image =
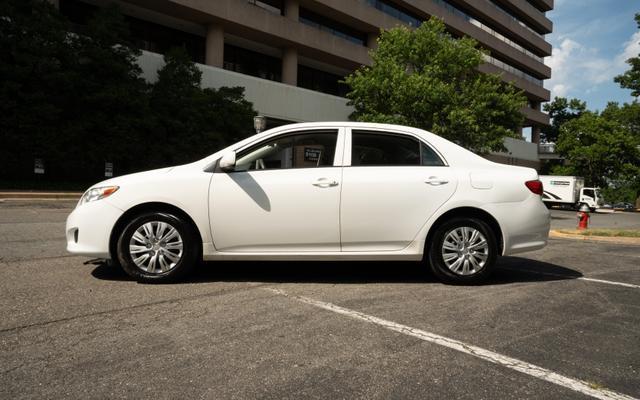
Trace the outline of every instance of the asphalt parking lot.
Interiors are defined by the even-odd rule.
[[[64,253],[64,220],[74,203],[58,202],[0,202],[0,398],[195,398],[212,399],[235,398],[460,398],[467,399],[524,398],[566,399],[598,398],[640,398],[640,247],[607,243],[555,239],[543,250],[500,259],[498,271],[487,285],[471,287],[442,285],[418,263],[295,263],[291,262],[217,263],[203,265],[189,282],[169,285],[143,285],[130,280],[120,270],[104,265],[82,265],[88,259]],[[628,227],[640,227],[640,213],[601,215],[603,226],[618,221]],[[553,227],[575,226],[575,212],[553,211]]]

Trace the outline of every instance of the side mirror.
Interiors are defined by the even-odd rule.
[[[221,159],[220,158],[219,166],[223,171],[228,172],[233,171],[235,167],[236,163],[236,154],[233,150],[229,152],[225,153]]]

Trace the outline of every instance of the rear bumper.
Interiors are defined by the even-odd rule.
[[[116,222],[124,212],[110,204],[105,200],[99,200],[91,203],[84,204],[76,208],[67,218],[66,227],[67,251],[74,254],[82,255],[99,258],[110,258],[109,247],[109,242],[112,229]]]
[[[503,255],[508,255],[540,249],[546,246],[550,228],[550,213],[538,196],[532,196],[526,200],[518,203],[507,203],[493,204],[490,211],[497,219],[503,232]]]

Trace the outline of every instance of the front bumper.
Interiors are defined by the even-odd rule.
[[[106,259],[110,258],[109,247],[109,243],[111,232],[116,222],[124,212],[111,204],[105,199],[81,205],[77,208],[67,217],[66,228],[67,251],[74,254]]]

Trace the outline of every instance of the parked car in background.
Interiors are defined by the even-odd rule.
[[[628,211],[635,211],[635,208],[633,204],[626,202],[618,202],[620,203],[615,203],[613,206],[613,208],[617,210]]]
[[[67,220],[66,233],[69,252],[108,259],[120,264],[128,274],[141,281],[156,282],[175,279],[187,273],[201,260],[423,260],[441,280],[449,282],[474,283],[485,279],[491,272],[498,257],[542,248],[546,245],[549,228],[549,212],[541,201],[542,185],[534,169],[493,163],[438,136],[422,130],[394,125],[344,122],[322,122],[282,126],[250,137],[195,163],[118,177],[99,183],[87,191]]]

